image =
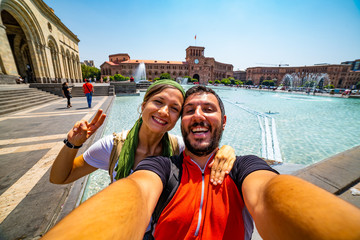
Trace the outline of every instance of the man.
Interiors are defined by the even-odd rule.
[[[201,86],[188,89],[184,103],[181,126],[186,148],[182,154],[171,158],[157,157],[147,158],[140,163],[134,173],[127,178],[116,182],[80,206],[48,233],[45,238],[77,239],[81,238],[122,239],[141,239],[155,207],[164,206],[153,232],[156,239],[246,239],[251,237],[252,226],[247,211],[248,210],[254,220],[260,234],[265,239],[360,239],[360,210],[327,192],[294,176],[279,175],[260,159],[254,156],[238,157],[231,171],[222,184],[217,186],[209,184],[207,164],[216,150],[226,123],[226,118],[221,101],[212,90]],[[169,189],[169,184],[172,175],[179,176],[178,184]],[[163,204],[163,196],[174,191],[172,199]],[[177,168],[181,174],[175,174]]]
[[[83,90],[85,95],[86,95],[88,106],[88,108],[91,108],[92,98],[93,92],[94,94],[94,90],[93,86],[88,79],[85,79],[85,84],[83,84]]]

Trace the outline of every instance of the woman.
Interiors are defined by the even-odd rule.
[[[180,153],[184,148],[183,138],[167,134],[175,125],[181,113],[185,93],[181,85],[172,80],[159,80],[150,86],[145,94],[141,108],[141,117],[136,122],[130,131],[126,131],[114,137],[110,136],[105,137],[99,140],[80,156],[76,157],[77,151],[82,145],[102,124],[106,116],[99,110],[90,124],[84,120],[79,121],[74,126],[67,134],[67,139],[63,141],[66,144],[59,153],[53,164],[50,175],[50,182],[58,184],[64,184],[72,182],[94,171],[99,168],[109,170],[112,181],[128,176],[136,167],[140,161],[148,156],[169,156]],[[212,168],[212,181],[215,185],[222,182],[224,175],[230,171],[235,160],[234,150],[228,146],[224,146],[216,155]],[[219,161],[224,159],[227,161]]]
[[[67,108],[73,107],[72,106],[70,101],[71,95],[70,96],[71,87],[70,89],[67,82],[64,82],[62,85],[62,92],[65,98],[66,96],[67,100]]]

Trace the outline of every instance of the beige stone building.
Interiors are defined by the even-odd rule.
[[[132,60],[128,54],[124,53],[109,55],[109,61],[104,62],[100,67],[101,69],[102,78],[106,76],[112,76],[116,74],[120,74],[126,77],[130,77],[134,75],[136,70],[140,63],[144,62],[146,69],[146,75],[148,80],[152,80],[157,77],[159,77],[163,73],[169,73],[172,79],[173,78],[188,76],[199,80],[200,84],[207,84],[209,80],[213,80],[231,77],[233,77],[233,65],[215,61],[215,59],[211,57],[205,57],[204,51],[205,47],[189,46],[186,50],[186,56],[185,61],[171,61],[149,60]]]
[[[15,80],[20,76],[28,82],[45,83],[61,82],[65,81],[72,82],[80,82],[82,78],[78,44],[80,40],[60,20],[54,13],[54,11],[41,0],[0,0],[0,7],[1,16],[0,21],[0,83],[15,83]]]

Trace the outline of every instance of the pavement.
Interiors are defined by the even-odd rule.
[[[102,108],[107,113],[111,106],[115,96],[104,96],[100,97],[93,97],[93,108],[87,108],[86,97],[72,98],[72,108],[66,108],[66,98],[0,117],[0,225],[0,239],[38,239],[79,204],[81,193],[88,177],[82,178],[71,184],[63,185],[54,185],[49,182],[50,168],[58,152],[64,146],[62,141],[66,136],[66,134],[76,121],[83,119],[90,120],[98,108]],[[360,177],[360,146],[323,161],[320,163],[298,172],[299,177],[318,179],[322,177],[322,186],[325,190],[327,185],[337,184],[335,190],[327,190],[336,194],[360,208],[360,196],[353,197],[349,192],[351,187],[359,187]],[[84,145],[79,151],[79,155],[101,136],[103,129],[99,129]],[[278,170],[283,173],[290,173],[297,170],[298,166],[279,165]],[[262,239],[259,235],[255,232],[253,239]],[[343,177],[336,177],[344,168]]]
[[[71,184],[63,185],[54,185],[49,182],[50,168],[58,152],[64,145],[62,141],[68,132],[76,122],[82,119],[90,120],[100,107],[106,112],[111,106],[114,96],[104,96],[100,97],[93,97],[92,108],[87,108],[86,97],[72,98],[72,108],[67,108],[65,98],[11,114],[0,116],[0,230],[0,239],[38,239],[78,204],[79,194],[86,179],[85,177]],[[102,129],[99,129],[84,145],[80,150],[79,154],[83,152],[93,141],[100,137]]]

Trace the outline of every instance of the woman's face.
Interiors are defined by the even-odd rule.
[[[143,125],[150,131],[156,133],[164,133],[172,129],[175,125],[179,117],[182,108],[183,100],[183,95],[179,90],[171,88],[166,88],[159,93],[149,98],[148,101],[142,104],[142,113]]]

